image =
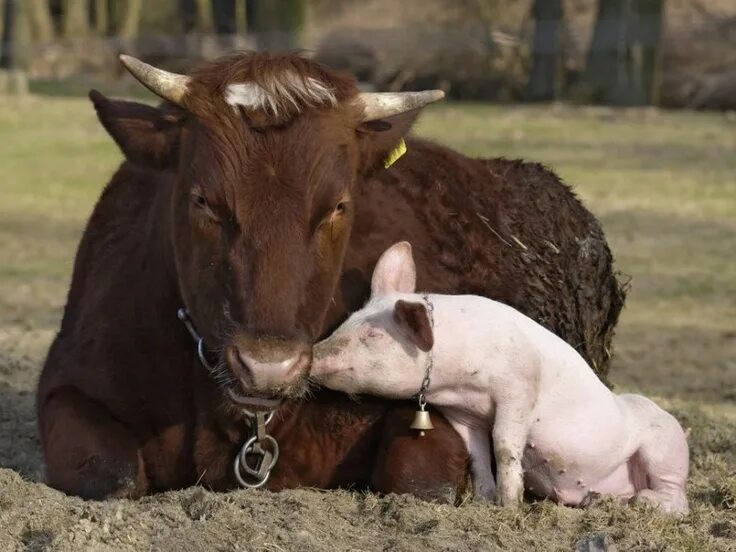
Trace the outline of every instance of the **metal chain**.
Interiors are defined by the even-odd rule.
[[[275,415],[275,410],[254,412],[243,409],[243,411],[249,419],[249,431],[251,435],[242,446],[233,463],[233,468],[236,479],[242,488],[259,488],[266,484],[279,458],[279,445],[275,438],[267,433],[265,428]]]
[[[259,488],[266,484],[279,458],[279,445],[275,438],[266,432],[266,427],[271,421],[275,414],[275,410],[253,412],[246,409],[241,409],[248,421],[248,437],[233,461],[233,468],[236,480],[243,488]],[[180,308],[177,313],[178,319],[183,322],[187,330],[197,345],[197,353],[200,361],[207,370],[211,372],[215,369],[207,360],[204,349],[204,339],[196,330],[185,308]]]
[[[428,354],[424,378],[423,378],[418,396],[418,402],[420,410],[424,411],[427,403],[426,398],[426,393],[429,387],[431,381],[430,377],[433,366],[433,356],[430,351]],[[426,304],[426,309],[430,324],[430,328],[434,329],[434,317],[433,315],[434,307],[427,294],[421,294]]]

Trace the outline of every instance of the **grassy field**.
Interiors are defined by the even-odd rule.
[[[236,492],[218,495],[201,490],[168,493],[137,502],[87,503],[61,495],[40,484],[41,466],[34,424],[33,391],[43,357],[61,317],[76,245],[95,200],[121,157],[96,120],[86,99],[35,96],[21,102],[0,102],[0,451],[0,549],[84,549],[159,548],[191,542],[191,548],[299,549],[487,549],[570,550],[584,535],[605,535],[622,550],[736,550],[736,118],[723,115],[587,108],[450,105],[429,110],[415,131],[472,155],[520,157],[542,161],[559,173],[601,220],[615,255],[618,269],[630,276],[632,289],[620,323],[611,378],[618,390],[644,392],[671,410],[691,432],[690,514],[682,520],[666,519],[641,506],[627,508],[605,501],[583,511],[538,502],[514,513],[472,503],[458,508],[421,503],[406,497],[381,498],[345,492],[294,491],[280,494]]]

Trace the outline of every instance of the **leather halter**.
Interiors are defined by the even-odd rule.
[[[276,410],[264,411],[253,411],[241,408],[247,420],[248,426],[248,435],[246,440],[235,457],[233,463],[233,469],[236,480],[241,487],[248,488],[259,488],[266,484],[279,458],[279,445],[275,438],[266,432],[266,427],[274,417]],[[216,367],[211,365],[206,357],[204,339],[196,330],[185,308],[180,308],[177,312],[178,319],[183,323],[196,344],[197,355],[201,364],[212,374]]]

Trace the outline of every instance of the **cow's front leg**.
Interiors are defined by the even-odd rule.
[[[374,490],[381,493],[408,493],[425,500],[454,503],[462,494],[467,484],[468,453],[463,441],[443,415],[435,410],[431,412],[434,429],[427,431],[423,437],[419,431],[409,428],[417,408],[412,405],[392,408],[386,415],[377,460],[372,476],[371,485]]]
[[[46,478],[49,485],[66,493],[89,499],[102,499],[110,497],[138,497],[147,491],[148,485],[138,441],[122,423],[114,418],[107,408],[72,387],[67,386],[58,389],[48,394],[39,406],[39,426],[46,467]]]

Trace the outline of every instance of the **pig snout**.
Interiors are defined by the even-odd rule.
[[[310,377],[318,382],[339,371],[344,364],[344,346],[347,345],[340,340],[329,338],[314,346],[313,351],[313,359],[310,373]]]

